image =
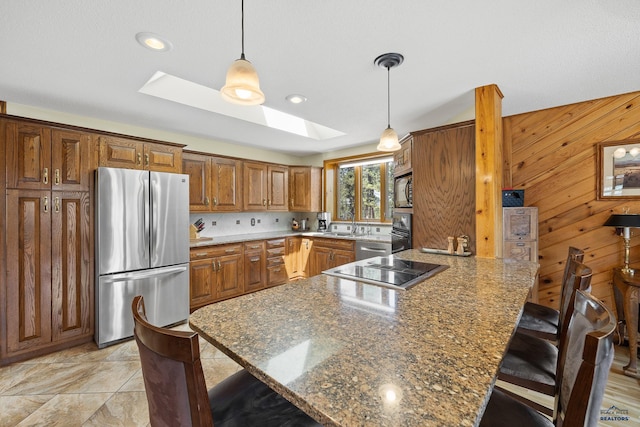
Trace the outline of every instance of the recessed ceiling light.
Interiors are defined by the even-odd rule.
[[[136,39],[142,46],[151,50],[164,52],[172,49],[172,43],[163,37],[153,33],[147,32],[141,32],[136,34]]]
[[[299,104],[304,102],[308,99],[304,96],[299,94],[291,94],[286,97],[286,100],[294,104]]]

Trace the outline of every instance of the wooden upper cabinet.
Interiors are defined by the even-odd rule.
[[[230,159],[213,157],[211,160],[211,192],[212,211],[227,211],[225,212],[239,211],[242,209],[240,184],[242,165],[241,161]]]
[[[264,211],[268,210],[279,211],[288,211],[288,168],[285,166],[273,165],[255,162],[244,162],[243,171],[244,211]]]
[[[228,212],[240,211],[242,208],[240,190],[240,178],[242,162],[238,160],[215,157],[202,154],[190,153],[183,153],[182,160],[183,173],[188,174],[190,181],[190,211],[205,211]]]
[[[150,170],[162,172],[180,173],[182,168],[182,147],[147,142],[143,142],[131,139],[109,136],[101,136],[99,139],[99,149],[100,155],[99,166],[114,167],[143,170]]]
[[[51,169],[51,133],[48,127],[16,122],[5,122],[4,129],[6,145],[7,183],[7,188],[28,189],[50,189],[51,185],[49,180]]]
[[[265,211],[267,208],[267,164],[248,162],[244,162],[243,167],[243,180],[244,210],[247,211]]]
[[[401,149],[394,153],[394,176],[400,176],[406,174],[412,171],[412,163],[411,163],[413,143],[413,137],[410,135],[400,140]]]
[[[322,168],[317,167],[299,166],[292,166],[288,168],[289,170],[289,210],[296,212],[317,212],[321,211],[322,199],[321,188],[322,190]]]
[[[189,176],[189,197],[190,211],[209,211],[211,208],[211,163],[210,156],[190,153],[183,153],[182,164],[182,171]]]
[[[145,169],[160,172],[181,173],[182,161],[182,148],[180,147],[154,143],[145,143],[143,155],[145,165]]]
[[[7,158],[7,188],[76,191],[89,191],[91,175],[90,167],[91,139],[89,134],[52,128],[35,124],[11,121],[4,124]]]
[[[288,168],[285,166],[268,165],[267,172],[268,170],[268,180],[267,209],[269,210],[282,211],[288,211]]]
[[[71,131],[58,130],[54,129],[52,133],[52,177],[50,177],[52,188],[53,190],[76,191],[88,191],[90,187],[91,175],[90,161],[91,143],[91,137],[87,134]]]

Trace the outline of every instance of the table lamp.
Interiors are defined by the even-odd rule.
[[[612,214],[604,224],[604,226],[609,226],[616,227],[617,234],[622,236],[624,241],[624,266],[622,270],[625,274],[631,271],[629,267],[630,248],[631,228],[640,228],[640,214],[624,214]]]

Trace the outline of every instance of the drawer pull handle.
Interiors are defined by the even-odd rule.
[[[250,258],[250,261],[253,263],[260,261],[260,257],[252,257],[254,258]]]
[[[137,164],[140,165],[142,164],[142,157],[141,153],[137,153]]]
[[[56,213],[60,212],[60,199],[59,197],[55,197],[54,200],[54,210]]]
[[[48,198],[46,195],[43,199],[43,205],[44,203],[43,209],[46,214],[49,210],[48,203]]]
[[[54,185],[59,185],[60,183],[60,170],[56,168],[54,174]]]
[[[43,173],[43,182],[44,184],[48,184],[49,179],[48,178],[48,168],[44,168]]]
[[[228,254],[232,253],[235,253],[235,249],[227,249],[226,248],[225,253],[230,253]]]
[[[150,162],[150,159],[149,154],[145,154],[145,165],[148,166],[149,166]]]

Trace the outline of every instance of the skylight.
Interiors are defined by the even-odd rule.
[[[163,72],[157,71],[138,91],[142,93],[193,107],[257,124],[317,140],[322,140],[346,135],[342,132],[262,105],[250,106],[238,106],[225,102],[221,97],[219,91]]]

